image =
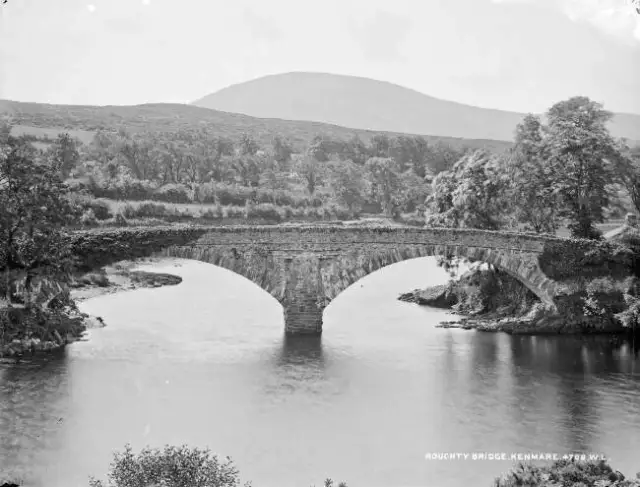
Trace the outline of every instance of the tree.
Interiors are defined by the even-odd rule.
[[[594,227],[594,223],[603,221],[603,210],[609,202],[608,185],[614,178],[610,161],[617,155],[616,145],[606,127],[606,122],[612,117],[611,113],[604,110],[600,104],[592,101],[586,97],[574,97],[553,105],[547,113],[548,124],[545,128],[545,150],[554,178],[554,192],[559,195],[562,206],[562,213],[570,220],[569,229],[574,237],[589,238],[598,238],[601,233]]]
[[[344,155],[343,153],[345,159],[350,160],[359,165],[364,165],[366,161],[369,157],[369,153],[366,144],[361,140],[357,134],[352,136],[350,140],[345,144]]]
[[[235,158],[232,163],[232,166],[242,185],[249,187],[258,187],[262,168],[259,163],[259,158],[256,156],[242,155]]]
[[[72,170],[75,169],[80,159],[77,142],[67,133],[61,133],[49,149],[48,154],[51,159],[59,166],[63,178],[65,179],[69,177]]]
[[[433,191],[428,201],[427,224],[433,226],[498,230],[509,226],[511,201],[508,194],[509,182],[503,160],[483,150],[478,150],[461,158],[450,171],[440,172],[433,181]]]
[[[388,158],[372,157],[366,162],[367,177],[371,184],[371,193],[373,197],[382,207],[386,216],[395,216],[403,203],[403,197],[402,193],[403,189],[400,166],[394,159]]]
[[[546,156],[541,122],[539,118],[529,113],[516,128],[515,144],[507,160],[510,178],[512,182],[510,194],[514,205],[515,219],[525,225],[525,230],[532,230],[538,233],[555,233],[559,225],[559,207],[560,203],[554,190],[555,186],[553,173]]]
[[[239,150],[241,155],[247,155],[252,156],[256,155],[260,148],[259,144],[256,141],[252,136],[244,132],[241,136],[239,144]]]
[[[370,152],[373,157],[382,158],[387,158],[391,157],[391,153],[392,141],[387,135],[383,134],[375,134],[371,139],[370,148]]]
[[[355,212],[359,211],[365,199],[366,187],[365,172],[362,167],[349,160],[345,161],[334,161],[329,164],[330,169],[329,184],[338,202],[346,206],[350,211]]]
[[[0,139],[0,272],[4,273],[5,291],[8,302],[12,301],[17,281],[24,280],[25,302],[30,305],[33,284],[47,278],[62,282],[68,278],[68,272],[71,261],[69,244],[64,227],[76,213],[67,197],[68,189],[61,179],[62,160],[47,161],[38,159],[36,150],[23,139],[7,136]]]
[[[640,146],[630,148],[625,141],[621,141],[619,145],[618,154],[614,159],[616,173],[629,194],[636,211],[640,212]]]
[[[311,156],[307,155],[297,159],[295,166],[295,170],[298,176],[303,180],[310,195],[314,194],[318,186],[322,184],[325,173],[325,167]]]
[[[275,161],[283,168],[290,162],[293,151],[291,144],[286,140],[280,136],[275,136],[272,141],[273,152]]]

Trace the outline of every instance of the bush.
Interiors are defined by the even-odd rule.
[[[132,207],[132,209],[127,209],[129,214],[125,213],[126,218],[130,218],[134,217],[137,218],[162,218],[166,216],[170,211],[164,204],[158,203],[144,202],[136,207]]]
[[[218,203],[224,206],[241,206],[245,205],[247,201],[251,199],[253,193],[252,189],[239,186],[230,186],[222,184],[218,184],[215,188]]]
[[[131,446],[127,444],[124,451],[115,453],[107,477],[109,487],[149,487],[154,486],[177,487],[238,487],[240,483],[237,470],[229,456],[222,462],[207,449],[190,448],[185,445],[180,447],[165,446],[163,450],[146,448],[137,454],[133,453]],[[90,487],[104,487],[105,483],[91,476],[89,483]],[[324,487],[334,487],[334,481],[328,477],[324,482]],[[346,482],[340,482],[337,487],[347,487]],[[245,482],[244,487],[251,487],[251,482]]]
[[[83,226],[96,226],[98,225],[98,221],[94,214],[92,209],[88,209],[83,213],[81,217],[80,222]]]
[[[628,480],[619,472],[615,472],[604,460],[598,461],[559,460],[548,466],[541,467],[530,464],[520,463],[508,473],[495,480],[494,487],[554,487],[559,486],[608,487],[640,487],[640,481]]]
[[[245,210],[244,207],[234,206],[226,206],[228,207],[223,207],[223,216],[225,219],[230,218],[244,218],[245,214]]]
[[[154,199],[172,203],[187,203],[191,202],[190,190],[185,186],[181,184],[168,184],[157,189],[154,193]]]
[[[542,270],[549,278],[560,281],[573,278],[577,276],[591,277],[614,276],[626,277],[632,274],[633,252],[625,246],[606,241],[597,241],[581,239],[567,239],[563,241],[546,242],[542,253],[539,257],[539,263]]]
[[[86,209],[91,209],[93,212],[97,220],[106,220],[113,217],[110,205],[106,202],[102,200],[89,200],[82,205]]]
[[[165,485],[169,487],[187,486],[192,487],[236,487],[240,485],[238,472],[230,458],[222,462],[207,449],[190,448],[186,446],[177,447],[165,446],[163,450],[146,448],[138,454],[134,454],[130,445],[126,445],[124,452],[115,453],[108,476],[108,487],[147,487],[151,485]],[[102,481],[91,478],[90,487],[101,487],[105,485]]]
[[[222,220],[223,216],[223,211],[219,204],[215,206],[206,210],[201,212],[200,217],[203,219],[217,221]]]
[[[127,220],[123,214],[119,212],[115,216],[115,221],[114,223],[119,226],[126,226],[128,225],[128,221]]]
[[[252,206],[247,207],[246,217],[249,219],[263,219],[272,222],[278,222],[282,221],[282,215],[274,205],[269,203],[265,203]]]

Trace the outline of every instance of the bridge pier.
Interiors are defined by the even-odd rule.
[[[323,312],[329,301],[325,295],[324,287],[320,270],[323,261],[314,255],[304,254],[293,257],[285,257],[283,270],[284,292],[281,302],[284,309],[285,327],[285,334],[321,334]]]

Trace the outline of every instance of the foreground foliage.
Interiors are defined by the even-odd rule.
[[[63,161],[56,156],[51,159],[43,159],[26,141],[7,135],[6,130],[0,136],[0,272],[2,276],[4,297],[9,304],[15,301],[29,306],[38,293],[52,288],[45,283],[53,281],[61,282],[67,279],[71,263],[70,249],[67,242],[65,226],[73,220],[75,210],[67,197],[69,190],[62,180],[61,175]]]
[[[0,356],[19,354],[26,350],[47,350],[63,346],[72,337],[78,336],[84,329],[83,320],[69,296],[67,285],[71,277],[73,259],[66,227],[78,214],[68,198],[69,188],[63,183],[61,174],[69,169],[66,153],[53,151],[48,159],[37,153],[25,140],[11,137],[6,129],[0,129],[0,295]],[[69,141],[62,138],[62,144]]]
[[[191,448],[185,445],[178,447],[168,445],[161,449],[144,448],[138,453],[134,453],[132,447],[127,443],[123,452],[116,452],[110,466],[107,483],[92,477],[90,481],[90,487],[147,487],[152,486],[175,487],[240,487],[239,473],[229,456],[222,461],[208,449]],[[334,487],[333,479],[325,479],[324,487]],[[337,487],[347,487],[347,483],[341,482]],[[250,487],[252,483],[246,482],[243,487]]]
[[[495,480],[494,487],[621,487],[640,487],[640,474],[637,475],[638,480],[627,480],[623,474],[612,469],[606,461],[587,461],[559,460],[548,466],[537,466],[532,464],[520,463],[506,474]]]

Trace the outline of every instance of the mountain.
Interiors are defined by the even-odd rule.
[[[316,135],[346,140],[357,134],[366,143],[377,133],[385,133],[391,136],[401,134],[353,129],[319,122],[257,118],[245,115],[180,104],[150,104],[131,106],[105,106],[57,105],[0,100],[0,119],[4,116],[11,118],[14,134],[26,134],[38,137],[48,136],[53,140],[59,132],[67,131],[84,142],[89,142],[97,130],[116,130],[122,128],[132,132],[170,132],[206,129],[213,136],[224,136],[237,140],[243,132],[250,134],[263,146],[270,144],[273,136],[278,135],[288,138],[298,151],[305,150]],[[504,141],[474,140],[449,137],[435,137],[425,136],[426,140],[433,143],[439,141],[457,149],[465,147],[474,148],[484,148],[500,151],[510,147],[510,143]]]
[[[512,141],[515,127],[523,117],[522,113],[475,107],[431,97],[414,90],[390,83],[366,78],[322,73],[294,72],[267,76],[228,87],[193,102],[197,106],[258,117],[292,120],[306,120],[328,123],[361,129],[477,139]],[[640,115],[622,113],[615,116],[609,127],[612,135],[640,141]]]

